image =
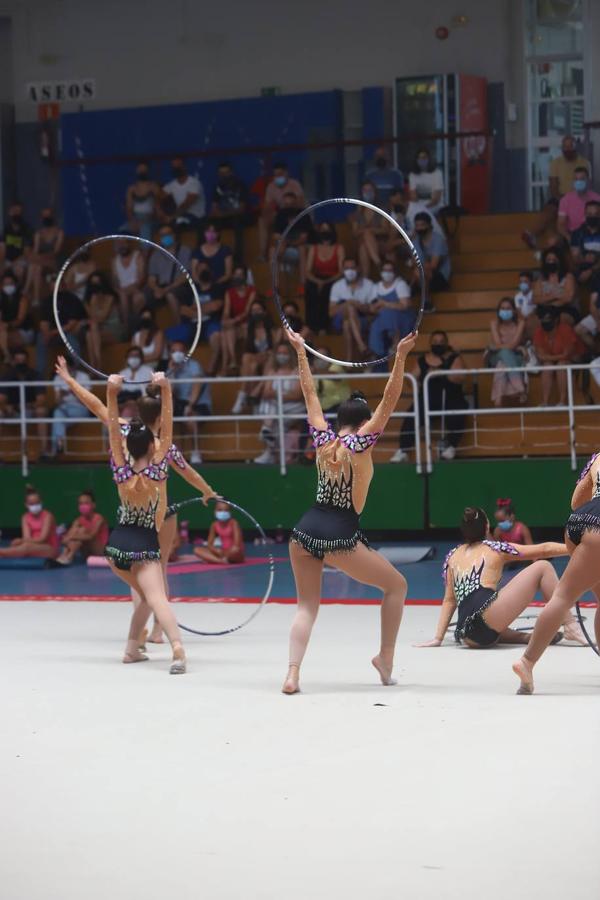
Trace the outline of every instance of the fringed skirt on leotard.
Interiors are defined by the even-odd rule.
[[[344,509],[329,505],[315,504],[302,517],[291,533],[290,540],[299,544],[313,556],[318,559],[322,559],[328,554],[352,551],[360,542],[369,548],[368,541],[360,526],[360,518],[357,512],[352,508]]]
[[[585,503],[572,512],[566,524],[566,531],[569,538],[575,545],[579,544],[585,531],[590,530],[600,532],[600,496]]]

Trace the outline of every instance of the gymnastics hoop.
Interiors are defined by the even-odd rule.
[[[222,636],[236,632],[253,621],[269,600],[272,590],[275,571],[275,562],[271,552],[267,549],[269,572],[266,589],[260,602],[250,616],[234,627],[217,631],[205,631],[189,627],[178,622],[179,627],[187,632],[201,636]],[[217,502],[224,502],[247,518],[253,525],[259,533],[262,547],[267,547],[267,538],[263,528],[253,516],[246,510],[228,499],[221,497],[213,498]],[[180,510],[195,503],[202,502],[202,498],[196,497],[173,504],[168,507],[168,515],[175,514]]]
[[[600,651],[596,645],[592,640],[586,628],[584,618],[581,612],[579,601],[577,601],[575,605],[577,617],[579,624],[584,635],[588,643],[595,653],[596,655],[600,656]]]
[[[189,360],[195,351],[199,341],[201,330],[202,320],[200,299],[193,281],[189,273],[176,257],[165,248],[154,242],[136,235],[120,234],[111,234],[89,240],[80,247],[68,258],[59,271],[54,287],[53,298],[53,311],[58,331],[71,356],[82,366],[91,373],[107,381],[109,376],[94,367],[81,358],[72,346],[60,322],[58,307],[58,298],[62,280],[67,270],[73,262],[81,253],[94,246],[105,241],[130,240],[137,241],[163,253],[177,266],[180,272],[186,279],[192,291],[198,314],[196,333],[191,346],[185,357],[185,363]],[[148,384],[150,381],[139,381],[133,382],[124,380],[123,384]]]
[[[423,265],[415,247],[409,236],[393,217],[373,204],[362,200],[350,198],[332,198],[314,203],[303,210],[290,222],[279,239],[274,253],[272,265],[272,275],[273,295],[284,327],[291,331],[291,326],[285,315],[279,291],[279,257],[287,237],[297,223],[307,215],[318,209],[331,204],[354,204],[371,210],[383,216],[400,234],[408,246],[420,276],[421,301],[419,311],[412,331],[417,332],[420,326],[427,301],[427,290]],[[383,357],[372,360],[359,362],[351,362],[335,359],[319,352],[304,341],[304,348],[317,357],[331,364],[343,366],[349,368],[361,369],[373,365],[384,364],[394,357],[396,353],[390,353]]]

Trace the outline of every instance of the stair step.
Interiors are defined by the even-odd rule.
[[[458,273],[451,276],[451,291],[485,291],[491,289],[505,289],[508,294],[514,295],[516,289],[515,286],[518,282],[518,277],[519,269],[497,272],[480,272]]]
[[[499,290],[463,292],[444,292],[433,295],[432,300],[437,311],[442,312],[448,312],[454,310],[495,310],[499,301],[504,297],[512,292],[500,288]]]
[[[468,215],[461,218],[458,230],[460,236],[468,234],[489,234],[512,233],[520,234],[521,230],[534,228],[539,221],[539,213],[530,212],[512,213],[488,215]]]
[[[491,252],[459,253],[452,256],[452,270],[456,273],[471,273],[488,271],[492,272],[519,269],[534,269],[537,263],[533,251],[524,248],[520,250],[515,250]]]
[[[420,331],[429,334],[440,329],[453,333],[458,330],[467,331],[480,331],[484,329],[489,329],[490,321],[493,314],[489,311],[476,312],[465,310],[456,310],[442,313],[436,305],[436,314],[424,316]]]
[[[521,239],[519,233],[496,233],[462,234],[459,232],[454,239],[454,244],[456,251],[461,253],[490,252],[516,250],[521,250],[526,249],[525,245]]]

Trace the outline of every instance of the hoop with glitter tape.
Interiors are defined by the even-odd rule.
[[[94,246],[107,241],[122,241],[129,240],[136,241],[162,253],[174,264],[185,278],[192,292],[197,311],[197,323],[195,336],[185,358],[185,363],[191,358],[197,347],[200,338],[202,322],[201,302],[196,288],[190,274],[177,258],[165,248],[148,239],[134,235],[120,234],[111,234],[92,239],[81,246],[68,258],[59,271],[54,287],[53,298],[53,311],[58,331],[70,355],[82,366],[95,375],[106,380],[110,377],[105,373],[97,369],[83,359],[75,350],[69,340],[60,320],[58,303],[61,284],[66,272],[80,254]],[[124,380],[124,384],[145,384],[149,381],[140,381],[132,382]]]
[[[417,332],[421,323],[427,303],[427,288],[423,264],[415,247],[409,236],[393,217],[373,204],[362,200],[350,198],[332,198],[312,204],[300,212],[287,226],[278,241],[273,258],[272,267],[272,277],[273,295],[283,324],[288,330],[292,330],[283,309],[283,305],[279,291],[279,258],[288,236],[296,225],[306,216],[330,204],[352,204],[366,208],[379,214],[398,231],[409,249],[414,263],[419,274],[421,299],[419,311],[416,318],[413,330]],[[361,369],[369,366],[386,363],[396,355],[392,352],[385,356],[371,360],[356,362],[339,360],[321,353],[305,342],[303,343],[307,351],[331,364],[339,365],[349,368]]]
[[[269,600],[272,590],[275,572],[275,563],[272,553],[267,548],[266,553],[268,561],[268,575],[266,588],[262,598],[251,614],[240,623],[230,628],[212,631],[196,629],[178,622],[179,627],[185,631],[196,635],[214,637],[227,635],[238,631],[254,620]],[[268,548],[267,537],[260,523],[245,509],[230,500],[223,497],[214,498],[215,502],[224,502],[244,516],[254,527],[258,531],[261,546]],[[169,505],[167,515],[177,514],[181,509],[196,503],[203,502],[200,496]]]

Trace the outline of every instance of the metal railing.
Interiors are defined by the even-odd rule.
[[[194,421],[199,422],[230,422],[237,423],[247,421],[259,423],[268,418],[276,421],[278,462],[281,474],[285,476],[287,469],[285,439],[285,423],[291,420],[306,421],[306,413],[290,413],[284,411],[284,402],[283,382],[292,380],[295,375],[270,375],[246,377],[217,377],[193,379],[177,379],[173,384],[196,384],[214,386],[222,384],[243,386],[252,383],[275,382],[275,409],[267,415],[257,410],[251,414],[227,414],[174,416],[174,423]],[[97,422],[92,416],[71,417],[58,415],[42,417],[29,415],[26,401],[27,391],[34,388],[56,389],[56,382],[42,380],[25,382],[17,381],[0,381],[0,395],[10,389],[17,389],[19,396],[19,416],[0,418],[0,430],[3,425],[18,426],[20,437],[20,451],[22,474],[27,477],[29,469],[27,447],[28,427],[44,423],[50,426],[55,423],[63,423],[67,426]],[[404,386],[409,386],[412,409],[391,414],[394,420],[410,418],[414,420],[415,435],[420,435],[421,429],[417,379],[406,372]],[[336,374],[317,374],[314,380],[371,381],[382,381],[381,394],[389,373]],[[420,443],[417,439],[415,459],[417,472],[422,472]],[[89,386],[106,386],[105,381],[89,381]],[[78,399],[71,393],[65,397],[74,402]],[[107,449],[106,435],[104,431],[103,448]],[[136,390],[130,385],[124,385],[125,390]],[[331,419],[335,417],[335,413],[326,417]],[[140,391],[144,390],[144,385],[140,385]]]
[[[448,377],[449,371],[431,371],[426,375],[423,385],[424,430],[425,434],[425,463],[427,473],[431,472],[433,467],[432,428],[432,419],[441,417],[458,416],[473,417],[475,421],[474,432],[477,436],[477,417],[520,414],[521,416],[545,414],[549,412],[566,414],[571,468],[577,470],[576,413],[598,411],[600,405],[584,403],[574,404],[573,373],[579,371],[588,371],[591,378],[591,371],[594,366],[589,364],[559,364],[548,367],[553,371],[565,371],[567,376],[567,404],[558,406],[530,406],[526,405],[495,407],[471,407],[455,409],[443,408],[432,409],[430,404],[429,385],[434,378]],[[541,365],[537,367],[519,367],[464,369],[452,369],[450,374],[468,376],[507,374],[511,373],[538,374],[546,367]],[[523,424],[520,431],[526,430]]]

